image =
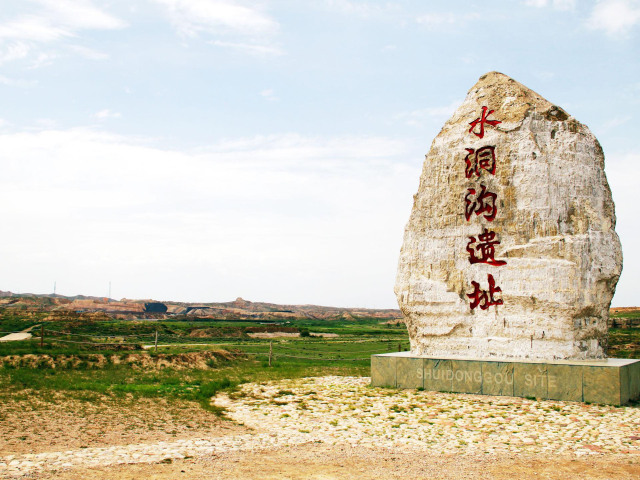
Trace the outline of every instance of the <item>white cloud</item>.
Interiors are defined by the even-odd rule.
[[[216,40],[209,43],[218,47],[234,49],[248,54],[260,57],[275,56],[280,56],[285,53],[279,48],[275,46],[257,44],[232,42]]]
[[[25,43],[21,42],[13,42],[7,46],[4,52],[0,54],[0,66],[4,63],[9,62],[27,57],[29,51],[29,47]]]
[[[602,30],[610,36],[623,36],[629,33],[631,29],[640,24],[640,1],[636,0],[600,0],[594,7],[590,16],[586,22],[587,27],[596,30]]]
[[[547,81],[552,79],[555,78],[556,74],[554,72],[536,69],[533,74],[539,79]]]
[[[44,52],[40,49],[45,45],[49,46],[57,42],[72,40],[78,38],[82,30],[109,30],[122,28],[126,26],[125,22],[105,12],[86,0],[34,0],[22,3],[23,13],[0,24],[0,63],[19,60],[26,60],[32,56],[36,58],[29,65],[33,68],[50,64],[53,59],[60,55],[54,52]],[[78,47],[77,53],[83,53],[83,47]],[[69,50],[74,51],[73,45]]]
[[[78,45],[71,45],[68,49],[85,58],[92,60],[102,60],[109,59],[110,55],[90,48]]]
[[[553,0],[553,5],[555,9],[560,10],[574,10],[577,4],[577,0]]]
[[[576,9],[575,8],[578,0],[525,0],[525,5],[533,7],[540,8],[550,6],[556,10],[564,11]]]
[[[430,107],[399,113],[393,116],[395,120],[404,122],[406,125],[414,127],[423,127],[428,121],[434,121],[443,122],[452,115],[462,102],[461,100],[455,100],[448,105],[442,106]]]
[[[279,29],[279,24],[261,9],[250,3],[244,4],[240,2],[231,0],[152,0],[163,6],[169,19],[178,33],[184,37],[195,38],[202,36],[212,37],[216,39],[207,42],[213,46],[230,49],[246,54],[259,57],[266,57],[283,55],[282,49],[274,43],[274,37]]]
[[[615,203],[615,211],[617,219],[616,230],[622,243],[624,260],[624,266],[612,305],[617,306],[635,306],[640,304],[637,293],[637,286],[640,281],[640,272],[637,267],[640,263],[640,251],[635,248],[636,240],[640,235],[640,229],[638,225],[636,208],[637,198],[637,184],[635,180],[640,174],[640,154],[633,152],[619,152],[606,155],[606,173]]]
[[[276,95],[273,89],[265,89],[260,92],[260,95],[264,98],[269,101],[275,101],[279,100],[279,99]]]
[[[37,54],[36,58],[32,60],[28,68],[32,69],[39,68],[46,66],[51,65],[56,58],[58,58],[58,54],[54,53],[41,51]]]
[[[37,14],[29,13],[0,25],[0,38],[16,40],[30,40],[38,42],[47,42],[75,36],[78,30],[92,29],[103,30],[124,28],[126,24],[117,18],[100,10],[87,1],[83,0],[36,0],[40,7]]]
[[[29,81],[20,79],[16,79],[4,76],[5,75],[0,75],[0,84],[8,86],[26,88],[35,86],[38,83],[35,81]]]
[[[94,114],[94,118],[101,120],[113,118],[120,118],[121,114],[117,112],[113,112],[109,109],[104,109]]]
[[[86,29],[105,30],[125,28],[126,23],[96,7],[89,0],[36,0],[40,5],[45,8],[48,18],[54,23],[63,25],[71,30],[81,30]]]
[[[13,205],[3,220],[6,230],[17,233],[3,244],[3,268],[0,272],[0,284],[34,290],[34,281],[56,279],[72,292],[90,294],[99,290],[105,279],[112,279],[124,296],[212,300],[238,297],[271,301],[326,304],[394,306],[393,287],[397,256],[419,174],[422,155],[409,152],[405,143],[382,137],[307,137],[293,134],[231,139],[194,151],[161,150],[145,142],[92,130],[74,129],[0,135],[0,149],[3,153],[3,175],[0,179],[0,202]]]
[[[324,5],[331,10],[339,12],[344,14],[355,15],[363,17],[378,16],[382,14],[388,14],[389,12],[397,10],[397,6],[390,2],[382,4],[373,4],[370,2],[356,2],[349,0],[325,0]]]
[[[422,14],[416,18],[416,22],[421,25],[422,25],[431,30],[448,29],[453,26],[461,27],[471,21],[479,19],[480,15],[476,13],[472,13],[458,14],[450,12],[436,12],[432,13]]]
[[[627,123],[632,119],[632,115],[619,115],[606,121],[602,126],[602,131],[609,131]]]
[[[57,26],[52,24],[50,20],[42,16],[29,15],[0,25],[0,38],[15,40],[31,40],[37,42],[46,42],[58,40],[64,37],[70,37],[74,35],[69,29],[64,26]]]
[[[199,33],[204,32],[217,34],[224,33],[236,33],[244,35],[262,35],[272,33],[278,29],[278,23],[256,8],[249,7],[227,0],[153,0],[157,3],[164,5],[171,20],[180,33],[189,36],[195,36]]]

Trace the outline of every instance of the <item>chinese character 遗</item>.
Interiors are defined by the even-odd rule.
[[[466,148],[468,153],[465,158],[466,167],[465,172],[466,178],[471,178],[474,173],[479,177],[481,176],[481,170],[485,170],[492,175],[495,175],[496,167],[495,146],[485,146],[476,150],[472,148]]]
[[[495,266],[501,266],[507,263],[506,261],[498,260],[495,259],[495,246],[501,243],[495,239],[496,235],[495,232],[484,229],[483,233],[479,234],[478,237],[479,242],[476,246],[471,246],[476,243],[476,239],[473,235],[469,239],[466,249],[469,254],[469,262],[472,264],[483,263]],[[475,256],[476,250],[479,254],[478,258]]]
[[[481,290],[478,282],[473,281],[471,282],[474,289],[472,293],[466,295],[471,299],[470,308],[472,310],[479,306],[481,310],[485,310],[492,306],[504,304],[502,299],[494,299],[494,294],[501,292],[501,288],[495,286],[495,281],[492,275],[488,274],[489,291]]]
[[[472,188],[467,188],[468,192],[465,196],[465,217],[468,222],[473,214],[480,215],[484,213],[484,218],[490,221],[494,221],[497,211],[496,203],[497,195],[487,190],[485,185],[481,183],[481,191],[474,201],[472,198],[476,193],[476,189]]]

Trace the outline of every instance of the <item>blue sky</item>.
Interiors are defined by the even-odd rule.
[[[636,144],[640,102],[640,2],[635,0],[538,0],[518,1],[376,2],[337,0],[298,1],[164,0],[6,0],[0,12],[0,194],[4,207],[0,290],[51,293],[55,280],[59,294],[106,295],[111,280],[113,297],[219,302],[240,296],[254,301],[396,308],[393,290],[397,260],[424,156],[439,129],[481,75],[494,69],[509,75],[560,106],[591,129],[605,149],[607,175],[613,191],[625,261],[613,306],[639,305],[640,257],[634,250],[638,235],[635,192],[640,154]]]

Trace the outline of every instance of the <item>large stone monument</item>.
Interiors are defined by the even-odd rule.
[[[615,229],[614,205],[604,171],[604,156],[599,143],[587,127],[528,88],[501,73],[492,72],[482,76],[434,140],[425,162],[402,246],[395,289],[409,331],[411,352],[372,357],[372,380],[375,385],[420,386],[437,390],[491,393],[621,404],[640,395],[640,362],[605,359],[608,311],[622,267],[622,251]]]

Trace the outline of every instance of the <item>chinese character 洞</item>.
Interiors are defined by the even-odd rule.
[[[485,146],[476,150],[471,148],[466,148],[468,153],[465,158],[466,167],[465,168],[465,172],[466,178],[471,178],[474,173],[480,178],[481,170],[488,171],[491,175],[495,175],[496,166],[495,151],[495,146]]]
[[[496,120],[488,120],[487,117],[492,114],[495,110],[490,110],[487,112],[488,107],[484,106],[482,108],[482,116],[469,123],[470,127],[469,132],[474,134],[480,138],[483,138],[484,134],[484,125],[486,124],[494,126],[503,122]],[[475,133],[474,128],[475,128],[479,123],[480,127],[479,133]]]
[[[481,191],[478,195],[475,200],[471,199],[473,195],[476,195],[476,190],[473,188],[468,188],[468,191],[465,197],[465,217],[468,222],[472,214],[480,215],[484,213],[484,218],[489,221],[493,221],[497,212],[496,200],[498,195],[486,190],[485,184],[481,184]]]
[[[466,249],[469,254],[469,262],[472,264],[483,263],[495,266],[505,265],[508,262],[495,259],[495,245],[500,244],[500,242],[495,239],[496,235],[495,232],[484,229],[483,233],[479,234],[478,237],[479,242],[476,246],[471,246],[476,243],[476,239],[473,235],[469,239]],[[478,258],[475,256],[476,250],[479,254]]]
[[[479,306],[483,310],[487,310],[490,306],[503,305],[503,299],[494,299],[494,294],[501,292],[501,288],[495,286],[495,281],[492,275],[488,274],[489,291],[481,290],[478,282],[473,281],[471,282],[474,289],[472,293],[466,295],[471,299],[470,306],[471,310],[472,310]]]

